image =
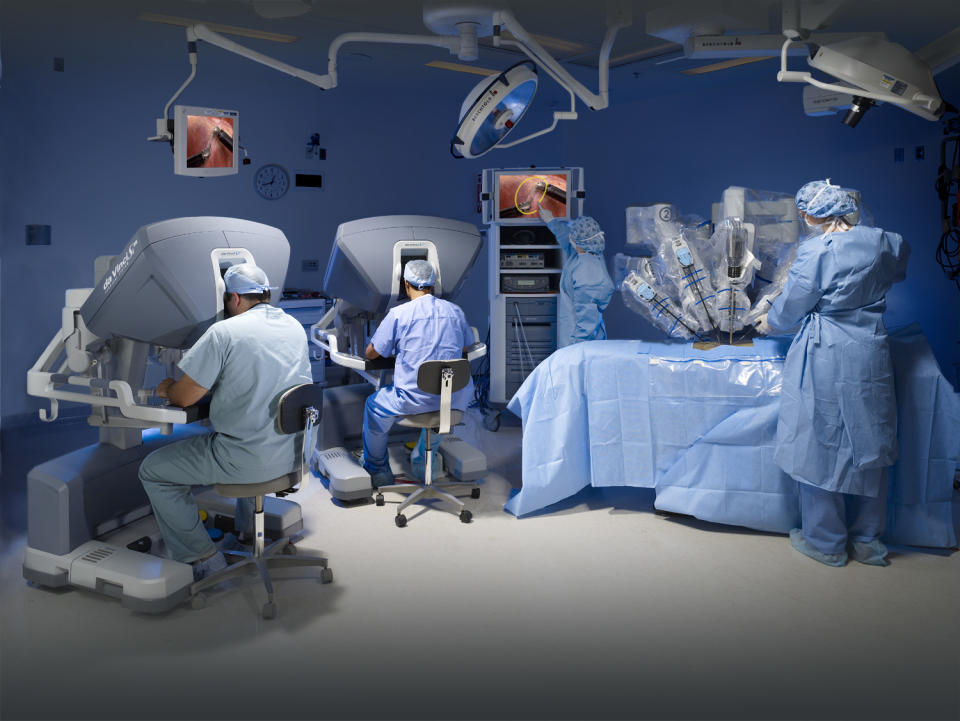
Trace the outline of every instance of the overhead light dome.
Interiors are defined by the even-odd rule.
[[[538,80],[535,63],[524,61],[509,68],[494,78],[483,78],[468,95],[462,104],[458,129],[451,143],[451,153],[457,158],[477,158],[492,149],[505,138],[525,114],[536,92]]]

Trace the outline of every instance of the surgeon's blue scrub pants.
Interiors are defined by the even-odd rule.
[[[886,515],[887,482],[885,477],[879,485],[880,489],[877,498],[829,491],[803,482],[799,484],[803,537],[817,550],[828,555],[845,553],[848,543],[854,541],[868,543],[880,537],[885,529]],[[886,474],[888,469],[882,469],[882,473]]]
[[[226,472],[215,459],[212,448],[214,433],[176,442],[152,452],[140,464],[139,477],[149,498],[166,546],[168,556],[177,561],[188,563],[205,558],[215,552],[216,548],[200,519],[199,509],[193,494],[193,487],[225,483],[238,483],[237,479]],[[248,533],[253,531],[253,503],[247,499],[237,499],[236,519],[244,519],[241,523],[234,521],[239,530]]]
[[[402,414],[396,407],[396,397],[392,385],[381,389],[369,396],[365,403],[364,418],[362,434],[363,438],[363,466],[370,473],[373,486],[391,485],[395,479],[389,464],[388,449],[388,438],[390,429]]]

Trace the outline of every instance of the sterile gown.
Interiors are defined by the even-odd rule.
[[[564,347],[582,341],[607,339],[602,313],[608,305],[615,289],[602,256],[589,253],[579,253],[570,240],[570,231],[566,220],[553,219],[548,224],[563,252],[563,263],[558,300],[558,347]]]
[[[784,364],[775,460],[782,469],[796,479],[828,491],[876,497],[882,493],[886,467],[894,463],[898,455],[894,379],[886,332],[882,318],[887,290],[904,277],[910,248],[900,235],[865,226],[856,226],[848,231],[823,234],[801,242],[782,293],[774,300],[767,319],[772,327],[783,330],[803,322],[790,347]]]

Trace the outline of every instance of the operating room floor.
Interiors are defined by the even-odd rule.
[[[3,481],[7,540],[2,555],[2,622],[0,719],[211,719],[487,718],[492,719],[713,718],[960,719],[960,553],[895,547],[891,566],[883,569],[852,563],[841,570],[820,565],[793,551],[785,537],[654,514],[651,491],[632,489],[588,490],[545,513],[519,520],[502,510],[508,494],[520,484],[520,427],[514,422],[495,433],[475,432],[493,462],[480,499],[467,501],[475,520],[464,526],[454,515],[434,510],[408,512],[409,526],[400,530],[393,523],[394,504],[337,505],[319,480],[295,497],[303,506],[306,535],[301,546],[328,554],[335,582],[321,586],[316,569],[288,571],[277,585],[278,619],[261,620],[262,589],[253,580],[212,595],[205,610],[182,606],[162,616],[135,615],[111,599],[79,590],[51,591],[26,585],[20,574],[25,538],[23,478]],[[89,441],[89,428],[70,423],[5,438],[2,470],[10,474]]]

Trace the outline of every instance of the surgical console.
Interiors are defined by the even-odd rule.
[[[22,574],[31,582],[50,587],[72,585],[119,597],[123,605],[142,612],[164,612],[189,597],[193,576],[191,566],[143,551],[160,546],[160,535],[138,476],[139,462],[151,451],[176,439],[210,431],[202,425],[186,425],[204,416],[201,407],[181,408],[161,404],[148,382],[151,370],[166,366],[156,380],[175,375],[174,364],[211,324],[223,316],[223,272],[234,263],[255,262],[281,288],[289,259],[289,242],[279,229],[244,220],[216,217],[192,217],[161,221],[140,228],[118,256],[97,258],[95,287],[67,290],[60,329],[28,373],[28,393],[50,401],[50,411],[40,410],[41,420],[55,421],[60,400],[91,405],[90,424],[99,427],[100,442],[36,466],[28,475],[28,538]],[[302,525],[299,505],[286,500],[267,498],[267,534],[295,533]],[[207,491],[197,496],[200,506],[212,514],[233,515],[234,503]]]
[[[334,362],[353,370],[367,382],[326,389],[324,400],[325,408],[315,460],[318,471],[328,479],[330,493],[339,500],[354,500],[369,497],[373,491],[369,475],[344,446],[350,441],[359,442],[362,427],[363,405],[371,390],[383,384],[392,367],[393,359],[365,360],[364,350],[374,328],[392,307],[406,300],[401,279],[406,262],[416,259],[428,260],[436,270],[435,296],[446,299],[456,297],[482,246],[482,238],[476,227],[466,222],[428,216],[394,215],[361,219],[341,224],[338,229],[324,279],[324,294],[336,300],[332,308],[311,330],[311,341],[328,353]],[[450,474],[461,480],[476,480],[486,473],[486,460],[482,453],[455,436],[445,436],[437,451]],[[474,328],[475,340],[466,357],[471,360],[484,356],[487,347],[479,341]]]

